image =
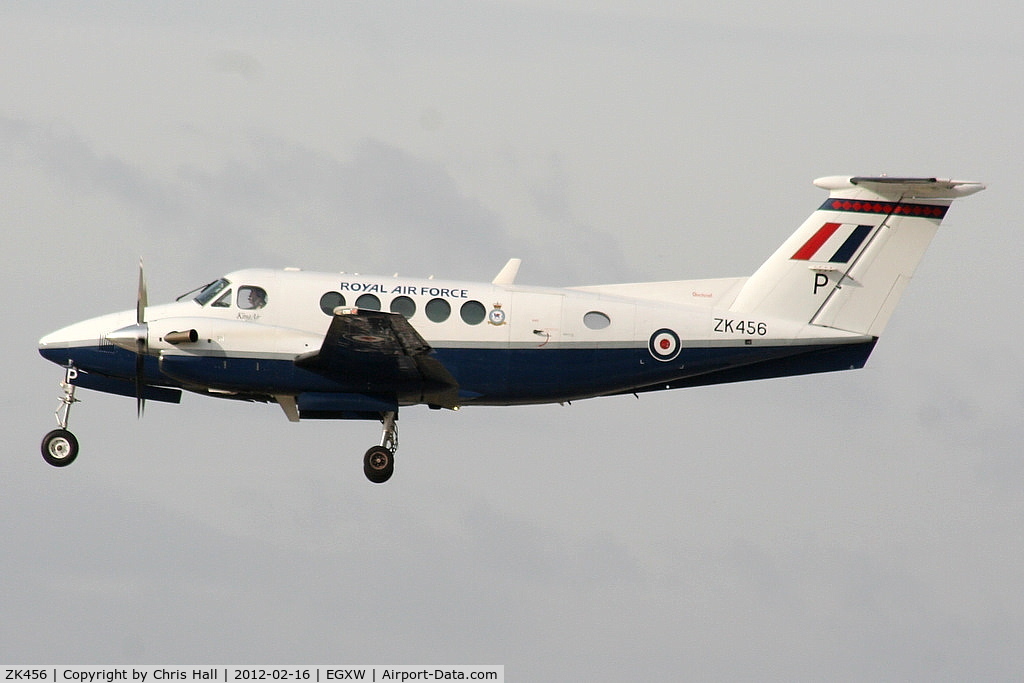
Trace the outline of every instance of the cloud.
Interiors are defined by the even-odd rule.
[[[592,280],[600,273],[611,280],[626,270],[614,236],[574,221],[568,210],[559,178],[532,185],[536,207],[563,228],[532,242],[516,236],[495,212],[465,193],[440,163],[424,159],[378,140],[366,139],[356,146],[348,159],[339,159],[278,138],[252,135],[244,158],[229,157],[211,169],[183,164],[170,179],[131,161],[100,152],[71,129],[0,118],[0,131],[21,163],[34,166],[71,197],[104,195],[126,215],[135,233],[148,236],[149,242],[183,242],[192,246],[191,271],[199,264],[223,270],[254,265],[279,266],[296,264],[311,270],[370,272],[471,280],[489,280],[512,255],[524,259],[537,283],[572,283],[585,272]]]
[[[209,65],[216,71],[237,76],[245,80],[257,80],[263,77],[265,69],[262,63],[255,56],[239,50],[220,50],[209,57]]]

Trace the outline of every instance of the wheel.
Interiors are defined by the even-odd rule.
[[[394,454],[389,450],[381,446],[373,446],[366,453],[364,457],[364,473],[369,480],[374,483],[384,483],[392,476],[394,468]]]
[[[63,467],[69,465],[76,459],[79,449],[79,445],[75,436],[70,432],[64,429],[57,429],[48,433],[42,441],[41,448],[42,457],[49,464],[55,467]]]

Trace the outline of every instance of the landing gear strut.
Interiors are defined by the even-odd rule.
[[[384,483],[392,476],[394,469],[394,457],[398,444],[397,411],[389,411],[382,414],[383,431],[380,444],[372,447],[364,455],[364,473],[369,480],[374,483]]]
[[[44,436],[41,446],[41,453],[44,460],[49,464],[56,467],[64,467],[71,464],[77,457],[79,450],[78,442],[75,436],[67,429],[70,411],[72,404],[79,401],[75,397],[76,386],[71,382],[78,377],[78,372],[74,365],[70,365],[66,368],[65,379],[59,384],[63,394],[59,397],[60,403],[55,413],[59,428],[51,431]]]

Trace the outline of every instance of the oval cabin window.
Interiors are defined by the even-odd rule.
[[[436,298],[429,301],[425,307],[425,312],[429,320],[436,323],[440,323],[447,320],[451,313],[451,306],[445,299]]]
[[[483,322],[486,316],[486,311],[484,305],[478,301],[472,300],[463,304],[460,310],[460,314],[463,321],[470,325],[477,325]]]
[[[585,326],[590,329],[595,330],[601,330],[610,326],[611,322],[609,317],[604,313],[596,311],[592,311],[585,314],[583,320]]]
[[[345,306],[346,302],[345,297],[340,293],[335,291],[325,292],[321,298],[319,304],[321,309],[326,315],[333,316],[335,308]]]
[[[355,301],[355,306],[362,309],[380,311],[381,309],[381,304],[379,298],[372,294],[363,294]]]
[[[402,315],[407,319],[412,317],[416,311],[416,304],[412,299],[406,296],[399,296],[392,301],[390,305],[390,311],[393,313],[398,313]]]

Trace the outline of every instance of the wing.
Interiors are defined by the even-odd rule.
[[[399,401],[423,403],[449,408],[458,407],[458,382],[432,354],[432,348],[402,315],[369,310],[338,308],[335,313],[320,350],[299,356],[295,361],[297,366],[341,381],[362,385],[367,392],[393,394]]]

